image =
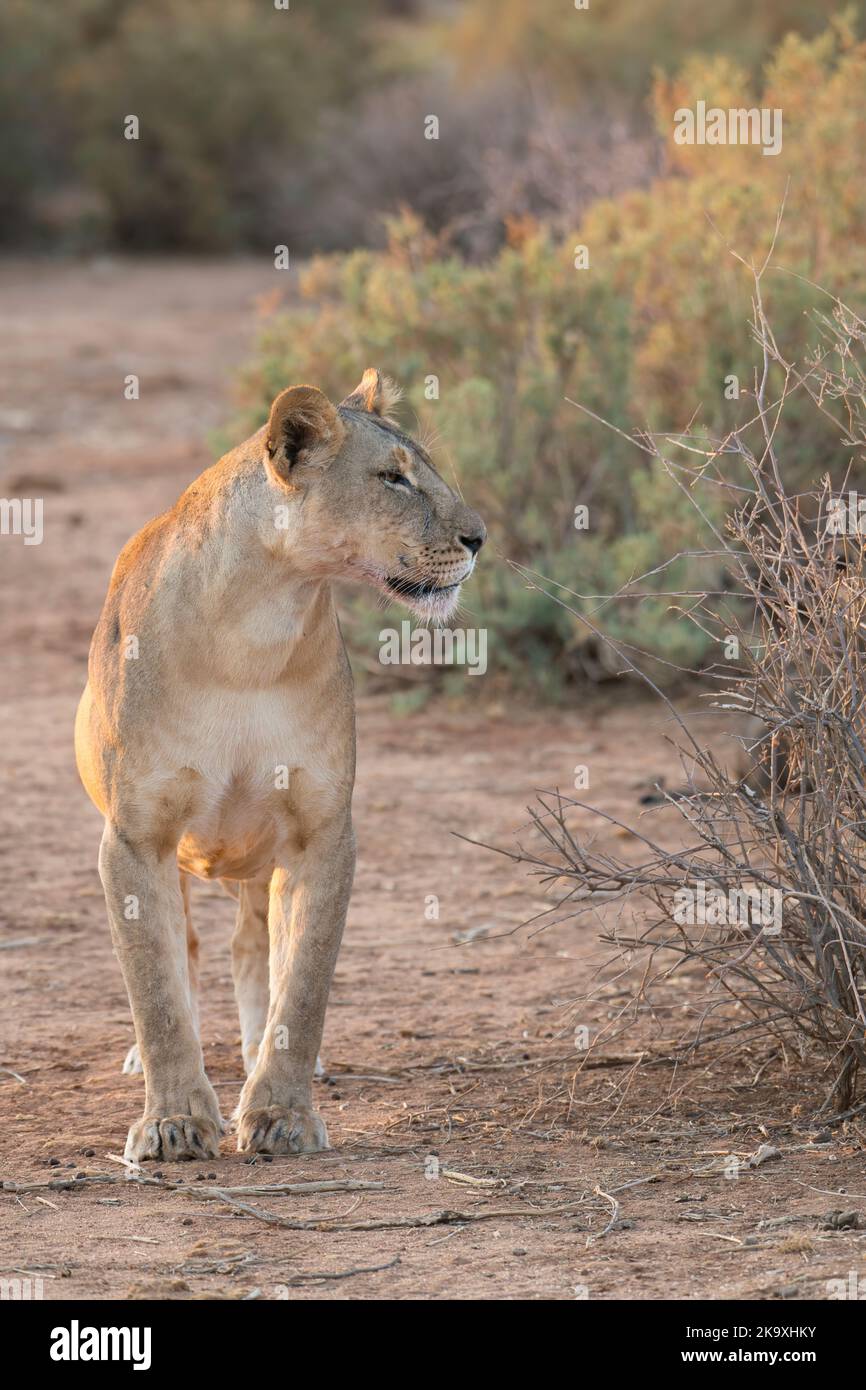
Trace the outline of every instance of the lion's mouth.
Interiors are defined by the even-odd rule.
[[[452,592],[460,587],[459,582],[441,586],[429,581],[413,581],[403,578],[394,578],[386,576],[384,582],[391,591],[400,597],[412,599],[425,599],[445,595]]]

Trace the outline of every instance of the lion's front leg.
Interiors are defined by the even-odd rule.
[[[190,1005],[196,1035],[200,1036],[198,995],[199,997],[199,936],[192,918],[190,899],[189,874],[181,871],[179,875],[186,923],[187,961],[187,980]],[[127,1052],[122,1068],[122,1074],[135,1075],[142,1074],[143,1068],[139,1047],[137,1041]]]
[[[278,865],[271,880],[269,914],[270,956],[270,1007],[254,1070],[243,1088],[237,1112],[238,1149],[272,1153],[312,1152],[328,1147],[326,1126],[312,1105],[312,1080],[323,1029],[326,1004],[343,931],[354,870],[354,839],[349,818],[314,835],[290,873]]]
[[[205,1074],[190,1001],[185,921],[178,873],[173,855],[159,859],[107,824],[100,849],[99,865],[114,942],[129,995],[145,1080],[144,1116],[130,1128],[124,1155],[134,1161],[216,1157],[222,1128],[217,1098]]]

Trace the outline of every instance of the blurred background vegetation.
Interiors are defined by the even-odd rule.
[[[260,0],[66,0],[62,7],[8,0],[0,14],[0,233],[8,247],[76,254],[147,251],[271,256],[282,242],[303,262],[299,293],[266,317],[259,350],[239,386],[243,424],[260,424],[272,395],[289,381],[311,380],[340,398],[370,363],[390,373],[407,391],[402,420],[435,440],[434,455],[488,519],[494,550],[468,592],[466,621],[487,623],[496,637],[496,666],[557,696],[572,681],[604,670],[577,622],[504,563],[511,559],[586,595],[607,595],[680,552],[696,549],[694,510],[651,457],[568,402],[571,397],[624,431],[695,432],[713,440],[752,418],[755,352],[749,338],[751,277],[732,254],[763,259],[787,189],[787,206],[764,298],[782,350],[802,362],[821,340],[821,315],[836,294],[859,308],[866,277],[866,45],[858,36],[858,8],[816,0],[620,1],[579,11],[564,0],[329,0],[328,6],[293,0],[287,14]],[[686,555],[638,587],[660,595],[624,605],[572,599],[607,630],[679,667],[708,661],[707,638],[673,615],[662,592],[726,581]],[[755,146],[676,146],[672,113],[700,99],[711,105],[780,107],[784,118],[782,152],[768,158]],[[843,465],[834,420],[794,395],[777,438],[787,477],[799,487]],[[139,115],[142,135],[132,148],[121,133],[126,115]],[[577,504],[590,507],[589,531],[574,530]],[[439,140],[424,139],[425,116],[439,116]],[[575,247],[588,248],[589,268],[575,268]],[[740,381],[738,400],[724,392],[732,374]]]

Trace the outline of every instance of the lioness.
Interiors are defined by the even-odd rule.
[[[89,652],[89,678],[76,719],[76,759],[85,789],[106,820],[98,862],[115,946],[129,994],[145,1086],[144,1115],[130,1127],[124,1154],[133,1161],[216,1156],[223,1127],[215,1092],[205,1075],[196,1012],[197,938],[190,923],[186,874],[223,881],[239,900],[231,959],[247,1077],[235,1116],[239,1151],[310,1152],[327,1147],[326,1126],[312,1105],[311,1084],[353,877],[354,845],[350,809],[355,763],[353,684],[331,592],[334,578],[363,580],[427,618],[448,619],[486,535],[482,521],[440,478],[426,452],[388,418],[397,393],[377,371],[368,368],[359,387],[337,407],[311,385],[290,386],[274,399],[267,424],[196,479],[169,512],[148,524],[123,548]]]

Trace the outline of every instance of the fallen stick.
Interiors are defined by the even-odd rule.
[[[130,1234],[121,1234],[117,1235],[95,1235],[90,1238],[97,1241],[120,1241],[125,1240],[142,1243],[157,1244],[162,1243],[156,1238]]]
[[[653,1045],[640,1052],[596,1055],[587,1051],[575,1052],[544,1057],[513,1059],[495,1062],[474,1062],[469,1059],[407,1066],[404,1075],[422,1072],[472,1074],[483,1072],[493,1072],[532,1067],[543,1067],[566,1063],[579,1063],[579,1070],[586,1070],[627,1066],[642,1062],[647,1066],[672,1065],[677,1059],[657,1045]]]
[[[591,1244],[607,1235],[614,1227],[619,1217],[620,1205],[617,1199],[596,1186],[594,1189],[594,1193],[612,1204],[612,1214],[605,1228],[596,1235],[590,1234],[587,1240],[587,1245]]]
[[[139,1164],[120,1155],[116,1155],[110,1152],[106,1152],[104,1157],[115,1163],[122,1165],[128,1173],[141,1173],[141,1168]]]
[[[356,1081],[377,1082],[391,1084],[398,1084],[410,1078],[407,1077],[349,1071],[325,1072],[333,1079],[342,1082],[355,1080]]]
[[[442,1209],[417,1217],[378,1218],[349,1222],[327,1217],[309,1220],[287,1218],[261,1209],[235,1199],[223,1191],[214,1194],[218,1200],[263,1222],[295,1230],[331,1232],[418,1228],[452,1224],[461,1224],[492,1219],[544,1217],[564,1213],[575,1214],[577,1209],[573,1203],[544,1209],[513,1208],[471,1213]],[[211,1196],[198,1188],[184,1189],[191,1196],[200,1197]]]
[[[663,1181],[667,1177],[672,1175],[657,1173],[644,1177],[631,1180],[617,1186],[612,1189],[613,1194],[636,1186]]]
[[[224,1192],[253,1195],[308,1194],[353,1191],[380,1191],[386,1189],[383,1182],[351,1179],[314,1181],[268,1185],[258,1185],[223,1187],[196,1184],[195,1189],[186,1183],[130,1173],[124,1176],[112,1174],[100,1175],[87,1175],[81,1178],[51,1179],[43,1182],[19,1183],[4,1181],[0,1186],[0,1190],[14,1194],[45,1189],[58,1191],[90,1185],[139,1185],[173,1191],[195,1191],[200,1195],[218,1195]]]
[[[485,1178],[480,1178],[454,1170],[443,1168],[440,1171],[440,1176],[457,1184],[462,1184],[486,1188],[493,1188],[505,1186],[505,1179]]]
[[[193,1192],[200,1195],[218,1195],[224,1193],[264,1196],[285,1194],[294,1195],[303,1195],[321,1193],[364,1191],[384,1191],[386,1186],[384,1182],[352,1179],[344,1180],[326,1180],[268,1185],[230,1186],[223,1187],[197,1183],[195,1187],[185,1184],[164,1183],[174,1190]]]
[[[293,1275],[286,1280],[286,1284],[293,1287],[321,1281],[335,1281],[353,1277],[363,1274],[370,1274],[390,1269],[400,1264],[400,1257],[398,1256],[389,1262],[375,1266],[367,1267],[359,1267],[337,1272],[312,1272]]]

